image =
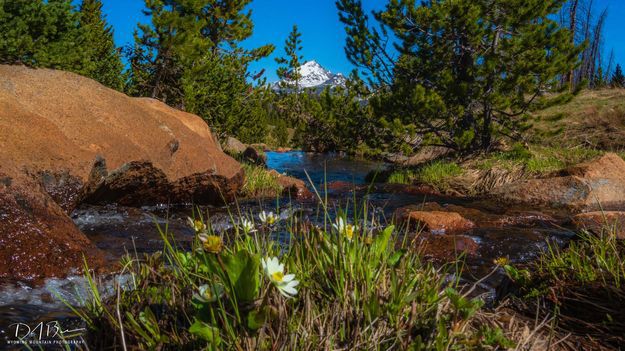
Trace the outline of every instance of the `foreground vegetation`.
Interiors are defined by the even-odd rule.
[[[74,309],[87,323],[89,330],[86,339],[91,349],[209,349],[264,350],[275,349],[324,350],[347,349],[374,350],[400,349],[423,350],[568,349],[575,348],[609,349],[621,345],[625,338],[624,310],[625,306],[625,243],[615,239],[609,228],[600,236],[583,233],[566,248],[552,246],[535,262],[522,267],[511,265],[505,257],[495,260],[495,269],[504,271],[513,283],[500,287],[499,306],[485,307],[482,299],[468,297],[473,288],[462,284],[449,274],[460,266],[435,266],[423,260],[412,239],[394,226],[383,226],[360,211],[351,222],[339,212],[333,222],[325,212],[326,226],[314,226],[295,217],[287,218],[262,211],[258,216],[243,214],[229,231],[218,233],[212,231],[208,214],[188,220],[195,232],[194,246],[184,249],[177,246],[165,228],[159,228],[164,241],[164,251],[151,255],[125,257],[121,263],[125,284],[117,286],[116,294],[103,299],[91,276],[92,292],[84,308]]]
[[[230,233],[216,233],[211,230],[209,217],[198,217],[190,222],[196,232],[196,239],[190,251],[179,249],[165,230],[161,232],[165,243],[163,253],[143,257],[133,256],[123,260],[121,274],[129,275],[129,285],[118,289],[117,296],[104,300],[94,291],[89,307],[78,312],[88,323],[90,330],[88,341],[94,349],[137,347],[144,349],[234,349],[238,350],[279,349],[308,350],[331,349],[412,349],[416,350],[489,349],[513,347],[515,343],[505,337],[502,330],[479,319],[482,300],[468,298],[458,291],[458,281],[446,279],[445,268],[437,268],[425,262],[394,226],[382,227],[362,213],[352,224],[342,215],[324,227],[305,225],[295,218],[282,219],[271,213],[262,212],[257,218],[242,216]],[[282,245],[274,240],[281,225],[285,225],[289,234]]]
[[[548,251],[528,268],[518,268],[504,263],[504,268],[516,285],[514,289],[516,310],[527,315],[538,315],[542,317],[554,312],[557,317],[557,326],[561,330],[588,338],[588,347],[597,348],[601,347],[618,348],[625,344],[625,241],[616,239],[615,231],[619,228],[606,225],[601,233],[595,234],[583,232],[564,249],[550,244]]]

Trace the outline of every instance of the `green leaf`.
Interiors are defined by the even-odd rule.
[[[271,310],[269,306],[264,306],[256,310],[250,312],[247,317],[247,325],[249,329],[253,330],[257,330],[264,326],[271,317]]]
[[[220,336],[219,329],[213,326],[203,322],[195,320],[189,329],[189,332],[194,335],[205,341],[209,342],[212,346],[218,346],[221,344],[221,340]]]
[[[228,255],[224,256],[224,262],[228,276],[232,284],[233,292],[236,297],[238,302],[250,302],[257,298],[259,290],[259,274],[260,260],[258,256],[252,255],[248,250],[240,250],[234,255]]]
[[[406,252],[406,250],[404,249],[400,249],[402,250],[397,251],[390,256],[388,260],[389,265],[394,268],[396,268],[398,266]]]
[[[386,252],[390,238],[393,232],[395,227],[392,225],[386,228],[385,228],[383,232],[375,238],[372,247],[374,253],[376,258],[380,258]]]

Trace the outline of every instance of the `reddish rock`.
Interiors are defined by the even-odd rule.
[[[33,180],[14,182],[4,174],[0,174],[4,182],[0,183],[0,278],[8,278],[33,281],[46,277],[63,275],[73,270],[77,272],[83,267],[83,254],[87,260],[90,268],[99,268],[104,262],[104,255],[78,229],[61,206],[55,202],[42,186]]]
[[[533,226],[539,223],[554,223],[557,221],[552,217],[543,213],[535,211],[524,211],[512,209],[502,214],[490,213],[474,208],[465,207],[453,204],[449,204],[444,206],[434,202],[429,202],[421,206],[421,210],[426,211],[436,211],[455,212],[474,223],[478,227],[491,227],[522,226]]]
[[[347,193],[351,192],[355,190],[361,190],[366,188],[368,186],[362,185],[357,185],[351,182],[345,181],[332,181],[334,182],[329,182],[327,185],[327,189],[334,192],[335,193]]]
[[[383,183],[385,184],[375,184],[375,191],[396,194],[423,195],[429,195],[442,196],[441,192],[428,185],[422,184],[411,185],[397,184]]]
[[[617,209],[625,207],[625,161],[615,154],[608,153],[596,159],[565,170],[554,176],[540,179],[532,179],[519,182],[499,188],[493,191],[493,196],[500,200],[508,202],[542,205],[553,207],[563,207],[573,210],[597,210],[601,208],[610,209]]]
[[[313,198],[313,195],[307,187],[305,182],[299,179],[284,175],[274,170],[270,170],[269,173],[276,177],[278,183],[283,189],[283,195],[298,199],[309,199]]]
[[[615,235],[617,239],[625,240],[625,212],[621,211],[598,211],[596,212],[591,212],[578,214],[573,217],[573,223],[579,230],[586,230],[595,234],[598,235],[609,233]]]
[[[60,276],[83,266],[82,253],[86,255],[91,267],[98,267],[101,255],[67,216],[80,202],[99,203],[117,202],[127,205],[141,205],[159,202],[186,202],[218,204],[233,198],[242,183],[244,174],[238,162],[221,152],[207,124],[197,116],[176,110],[156,100],[130,97],[105,87],[94,81],[71,73],[52,70],[0,65],[0,243],[0,278],[33,279],[55,275]]]
[[[419,242],[419,248],[424,255],[435,260],[443,262],[448,262],[455,261],[461,255],[475,256],[479,248],[479,244],[469,236],[459,235],[434,235],[428,234],[426,235],[422,235],[418,238]]]
[[[472,229],[475,225],[473,222],[465,218],[458,213],[445,211],[425,211],[417,206],[408,206],[397,210],[395,215],[398,221],[398,222],[412,226],[417,226],[426,231],[443,233],[458,232],[466,231]]]

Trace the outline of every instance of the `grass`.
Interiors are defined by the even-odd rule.
[[[509,151],[497,152],[482,157],[469,165],[481,170],[487,170],[496,167],[508,170],[521,169],[528,174],[540,176],[550,173],[590,160],[603,154],[601,150],[590,149],[581,147],[571,148],[563,148],[534,145],[527,148],[521,144],[515,144]]]
[[[531,142],[535,144],[563,148],[586,147],[592,149],[600,149],[612,151],[622,151],[625,147],[625,99],[625,89],[605,89],[603,90],[585,90],[566,103],[550,107],[537,111],[533,115],[533,128],[529,132]]]
[[[88,342],[91,349],[242,350],[328,350],[347,349],[370,350],[405,349],[416,350],[485,350],[515,347],[515,343],[507,338],[505,331],[481,317],[483,302],[460,293],[457,279],[449,279],[445,267],[437,268],[421,259],[419,252],[393,225],[385,226],[368,217],[365,206],[350,219],[339,212],[333,225],[327,212],[320,214],[328,219],[325,226],[310,225],[299,218],[281,219],[282,223],[258,222],[255,216],[245,215],[246,221],[233,219],[234,229],[227,233],[212,232],[209,217],[198,217],[192,224],[196,231],[196,241],[190,251],[178,248],[166,228],[159,228],[164,241],[164,251],[150,256],[128,256],[122,262],[123,274],[130,277],[130,285],[119,289],[116,296],[106,299],[95,293],[85,309],[78,311],[89,326]],[[285,296],[284,274],[291,274],[298,281],[297,292]],[[285,247],[272,240],[281,225],[287,228],[290,244]],[[284,271],[275,272],[264,268],[263,261],[274,256],[283,266]]]
[[[463,174],[463,170],[456,162],[440,161],[435,161],[424,166],[418,169],[399,169],[392,172],[388,177],[386,181],[388,183],[403,184],[410,184],[418,182],[440,188],[447,188],[450,180]]]
[[[240,194],[243,198],[262,197],[274,197],[281,194],[283,190],[282,186],[279,183],[276,175],[269,172],[266,168],[259,166],[247,164],[243,164],[245,175],[245,181]]]
[[[625,344],[625,242],[616,238],[613,228],[606,226],[600,235],[583,232],[565,248],[561,248],[556,245],[550,245],[547,251],[527,269],[521,269],[507,265],[505,269],[518,286],[521,299],[517,306],[529,315],[538,311],[542,314],[557,313],[558,325],[564,332],[591,337],[602,345],[612,347]]]

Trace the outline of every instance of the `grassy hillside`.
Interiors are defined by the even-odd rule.
[[[534,130],[530,132],[530,141],[544,145],[562,147],[579,147],[620,152],[625,150],[625,89],[605,89],[593,91],[583,91],[566,104],[555,106],[536,112],[534,122]]]

